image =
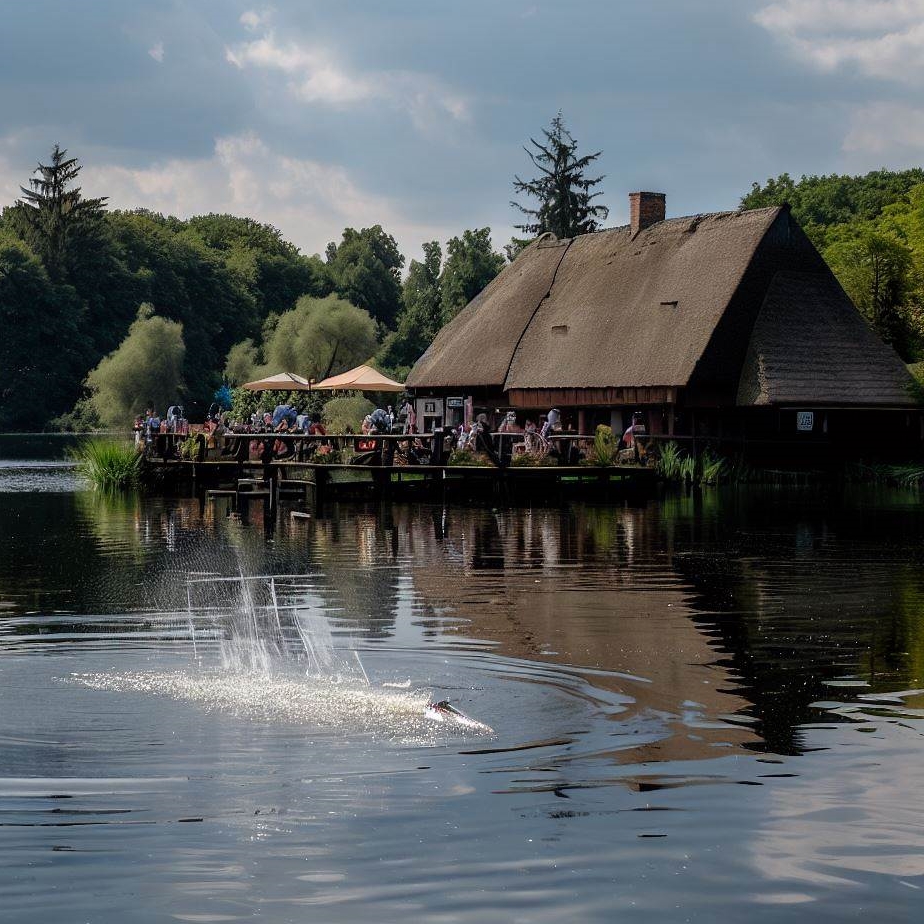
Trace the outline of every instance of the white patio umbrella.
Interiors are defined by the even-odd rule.
[[[314,386],[306,379],[296,374],[288,372],[282,372],[265,378],[244,384],[244,388],[255,391],[289,391],[298,390],[311,391]]]

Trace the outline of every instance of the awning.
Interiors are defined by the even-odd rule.
[[[312,386],[312,390],[353,390],[375,392],[401,392],[405,390],[404,385],[389,378],[368,365],[362,365],[353,369],[335,376],[330,377]]]
[[[282,372],[271,376],[244,384],[244,388],[255,391],[286,391],[299,390],[310,391],[313,387],[308,380],[296,374],[288,372]]]

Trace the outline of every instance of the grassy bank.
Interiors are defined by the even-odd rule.
[[[800,485],[838,481],[872,484],[886,484],[901,487],[924,488],[924,462],[895,463],[859,462],[847,462],[822,468],[797,468],[789,469],[750,466],[740,457],[730,459],[719,455],[707,447],[699,456],[692,456],[674,442],[667,442],[661,446],[656,464],[657,473],[667,483],[694,485],[740,484]]]
[[[72,451],[72,457],[77,464],[80,472],[98,489],[129,489],[138,487],[142,480],[143,458],[131,444],[124,443],[109,439],[91,439],[83,442]]]

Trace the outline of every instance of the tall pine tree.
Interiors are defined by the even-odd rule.
[[[80,187],[72,186],[82,168],[77,158],[68,158],[66,150],[55,144],[51,156],[51,163],[47,165],[39,163],[34,175],[29,181],[29,188],[21,187],[22,196],[18,204],[17,217],[23,237],[41,258],[50,276],[56,280],[63,280],[67,274],[68,250],[78,232],[99,221],[107,198],[82,198]]]
[[[510,203],[528,218],[524,223],[515,227],[532,237],[550,231],[559,238],[567,238],[597,230],[608,215],[608,208],[592,203],[602,193],[590,191],[605,177],[587,178],[584,172],[603,152],[577,156],[577,142],[565,127],[561,112],[553,119],[549,129],[543,129],[545,144],[529,139],[535,151],[524,148],[532,163],[539,171],[539,177],[526,181],[515,175],[514,190],[538,200],[538,207],[531,208],[514,201]]]

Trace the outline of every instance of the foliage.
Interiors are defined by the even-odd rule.
[[[257,378],[257,369],[261,367],[260,351],[253,339],[248,338],[232,346],[227,355],[223,372],[225,378],[234,388]]]
[[[485,454],[478,453],[465,449],[456,449],[449,456],[447,462],[448,466],[471,467],[491,467],[492,464]]]
[[[894,236],[860,228],[825,249],[825,257],[847,293],[882,339],[893,344],[900,353],[907,356],[915,354],[915,334],[907,328],[905,307],[913,293],[914,281],[912,274],[913,258],[911,249]]]
[[[619,437],[613,432],[613,428],[603,424],[598,424],[594,434],[593,458],[595,465],[613,465],[619,455]]]
[[[143,462],[141,454],[130,444],[109,440],[94,439],[83,442],[73,451],[72,455],[78,465],[78,469],[97,489],[122,489],[136,487],[140,482]]]
[[[13,219],[22,229],[24,239],[40,256],[50,276],[59,281],[67,279],[67,254],[82,233],[91,233],[101,220],[105,198],[83,198],[79,187],[73,185],[82,169],[77,158],[68,158],[66,150],[54,144],[49,165],[39,163],[28,187],[20,187],[22,196],[15,209]]]
[[[590,179],[585,176],[585,170],[600,156],[601,152],[577,157],[577,142],[565,127],[561,111],[553,118],[550,129],[543,129],[545,144],[529,139],[535,151],[524,148],[534,167],[539,170],[539,176],[527,182],[515,176],[514,190],[538,201],[538,208],[530,208],[515,201],[510,203],[526,216],[527,221],[516,227],[528,235],[538,235],[550,231],[559,238],[567,238],[597,230],[608,215],[608,208],[592,203],[602,193],[590,191],[603,180],[602,176]]]
[[[103,423],[108,426],[123,427],[130,425],[133,418],[149,407],[163,413],[167,406],[177,401],[183,387],[182,368],[185,351],[182,325],[154,315],[152,306],[143,304],[123,343],[86,376],[90,403]]]
[[[398,319],[397,330],[387,337],[378,355],[379,361],[388,369],[399,369],[412,366],[433,340],[442,325],[442,307],[440,281],[442,250],[438,241],[423,243],[424,261],[412,260],[403,288],[403,309]]]
[[[534,241],[530,238],[522,238],[512,237],[509,243],[503,246],[508,263],[513,263],[520,253]]]
[[[206,444],[204,435],[200,433],[191,433],[179,445],[179,454],[181,459],[188,461],[197,461],[204,453]]]
[[[490,238],[490,227],[464,231],[461,237],[454,237],[447,243],[447,259],[440,278],[440,284],[442,319],[444,323],[453,317],[478,294],[504,268],[504,258],[493,251]]]
[[[81,306],[71,287],[54,285],[40,261],[29,247],[9,232],[0,228],[0,346],[0,429],[42,429],[46,421],[70,408],[80,395],[80,382],[84,374],[82,357],[89,348],[89,341],[81,332]]]
[[[673,440],[661,445],[655,471],[667,482],[682,482],[689,484],[715,485],[728,476],[731,469],[727,461],[707,447],[700,455],[695,457],[686,453]]]
[[[656,466],[656,470],[660,477],[668,481],[681,481],[681,466],[684,456],[681,449],[676,442],[670,441],[661,446]]]
[[[524,452],[511,457],[510,463],[511,467],[546,467],[558,465],[558,461],[556,457],[548,455],[542,455],[534,453],[528,453]]]
[[[305,296],[300,298],[293,309],[282,314],[264,342],[265,372],[288,371],[319,380],[351,368],[368,360],[375,352],[377,344],[375,324],[368,313],[334,294],[322,299]]]
[[[924,467],[919,461],[901,464],[873,463],[852,463],[845,468],[845,475],[848,481],[862,483],[876,483],[894,485],[902,487],[917,488],[924,487]]]
[[[279,404],[287,404],[305,413],[321,413],[323,399],[322,393],[301,391],[268,391],[258,392],[243,388],[234,388],[232,392],[232,406],[228,416],[232,422],[249,423],[251,416],[255,413],[272,412]]]
[[[336,292],[350,303],[366,311],[376,320],[390,328],[395,323],[401,307],[401,292],[400,273],[404,260],[393,237],[385,232],[380,225],[358,231],[352,228],[345,228],[340,244],[331,242],[327,248],[327,272]]]
[[[349,426],[356,434],[360,432],[363,419],[375,409],[371,401],[361,396],[331,398],[323,407],[322,417],[330,433],[344,433]]]
[[[878,169],[863,176],[829,175],[804,176],[796,183],[787,172],[767,180],[765,184],[753,183],[751,191],[741,199],[741,208],[748,209],[790,204],[793,214],[818,247],[824,247],[826,243],[826,229],[836,225],[875,219],[887,205],[902,199],[914,185],[924,183],[924,169],[915,168],[898,172]]]
[[[794,214],[824,256],[844,288],[876,333],[893,346],[906,362],[924,359],[924,170],[917,168],[900,172],[882,170],[858,177],[839,176],[805,177],[796,183],[786,173],[762,187],[755,183],[750,194],[742,198],[742,208],[790,203]]]
[[[699,479],[701,484],[708,485],[716,485],[725,475],[728,469],[728,465],[725,459],[718,456],[707,448],[700,456],[698,460]]]

